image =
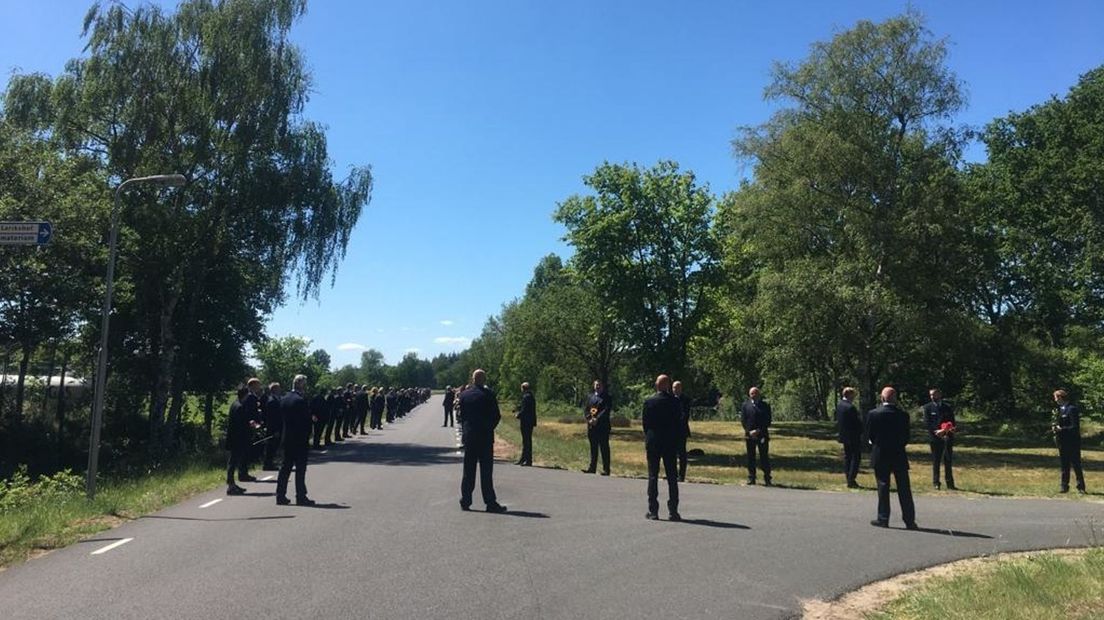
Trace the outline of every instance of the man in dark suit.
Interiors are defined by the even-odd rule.
[[[453,410],[454,402],[457,395],[450,385],[446,387],[443,401],[444,413],[444,422],[441,427],[454,426]]]
[[[955,486],[952,466],[953,462],[953,450],[955,419],[952,405],[943,399],[939,388],[934,387],[929,390],[930,402],[923,407],[923,418],[929,437],[929,441],[932,457],[932,474],[933,486],[936,490],[941,488],[940,472],[940,464],[943,463],[945,470],[945,477],[948,489],[955,490]]]
[[[522,395],[519,409],[516,415],[519,422],[522,439],[522,453],[517,464],[523,466],[532,466],[532,440],[533,430],[537,423],[535,398],[531,391],[531,385],[527,382],[522,382],[521,387]]]
[[[283,461],[277,478],[276,501],[277,505],[288,505],[290,501],[287,496],[287,487],[293,465],[295,469],[296,505],[314,506],[315,501],[308,499],[305,481],[309,444],[313,420],[305,397],[306,379],[305,375],[297,375],[293,381],[293,389],[281,399],[280,404],[284,422],[284,448]]]
[[[329,421],[327,396],[325,388],[319,387],[315,389],[314,394],[310,400],[309,407],[313,424],[313,448],[318,449],[322,448],[321,441],[326,428]]]
[[[250,420],[243,406],[243,402],[249,393],[247,387],[240,387],[237,392],[237,399],[230,405],[225,438],[225,446],[229,453],[226,476],[227,486],[227,495],[239,495],[244,493],[245,489],[236,484],[234,478],[235,472],[244,476],[248,476],[246,460],[251,436]]]
[[[680,422],[682,409],[679,402],[671,392],[672,387],[671,380],[667,375],[660,375],[655,382],[656,393],[645,401],[643,408],[642,423],[645,436],[645,444],[648,469],[648,511],[645,517],[650,520],[658,520],[658,481],[660,461],[662,462],[668,485],[668,502],[669,520],[680,521],[681,517],[678,511],[679,500],[678,487],[678,472],[676,460],[676,444],[681,433]]]
[[[365,424],[367,420],[369,407],[369,396],[365,385],[356,385],[353,398],[354,405],[354,409],[356,413],[355,420],[352,429],[353,434],[365,435],[367,432],[365,428]]]
[[[276,471],[277,469],[274,464],[274,459],[282,437],[283,423],[281,415],[280,402],[282,391],[281,385],[275,382],[270,384],[267,397],[264,406],[264,432],[266,440],[264,444],[264,454],[263,471]]]
[[[918,529],[909,477],[909,467],[906,450],[909,439],[909,418],[907,413],[898,407],[896,389],[886,386],[881,393],[882,405],[868,413],[866,424],[867,437],[872,445],[871,462],[877,482],[878,506],[876,519],[870,523],[878,527],[888,527],[890,515],[890,475],[893,475],[906,528],[912,530]]]
[[[597,458],[601,452],[603,468],[601,474],[607,477],[610,473],[610,445],[612,400],[601,380],[595,380],[593,384],[594,392],[590,395],[584,408],[584,414],[587,424],[587,433],[590,446],[590,466],[582,471],[586,473],[595,473],[597,469]]]
[[[501,415],[496,396],[492,390],[486,386],[486,373],[480,369],[473,372],[471,387],[463,392],[459,397],[464,414],[462,429],[464,447],[460,505],[463,511],[470,510],[475,483],[476,467],[479,469],[482,496],[488,512],[499,513],[506,512],[506,507],[498,503],[493,484],[493,455],[494,431],[501,419]]]
[[[676,452],[678,463],[678,482],[684,482],[688,464],[687,441],[691,435],[690,429],[691,399],[683,393],[683,386],[681,381],[675,381],[672,386],[673,394],[679,405],[679,432],[676,439]]]
[[[749,397],[743,404],[741,408],[741,423],[745,433],[745,441],[747,453],[748,485],[756,485],[756,451],[759,456],[759,465],[763,470],[765,486],[772,486],[772,477],[769,456],[769,427],[772,421],[772,412],[769,403],[762,399],[760,390],[757,386],[749,389]]]
[[[397,394],[394,388],[390,388],[385,398],[386,410],[386,420],[389,424],[394,423],[398,412],[399,403]]]
[[[1061,493],[1069,493],[1070,470],[1072,469],[1076,478],[1077,490],[1081,493],[1086,493],[1086,488],[1081,461],[1081,442],[1079,418],[1080,414],[1079,409],[1076,405],[1070,402],[1068,394],[1065,390],[1057,390],[1052,394],[1058,409],[1056,420],[1053,426],[1059,451],[1061,470]]]
[[[249,464],[256,456],[256,448],[253,444],[253,437],[254,431],[262,426],[264,417],[264,402],[262,398],[264,389],[259,379],[250,377],[246,385],[248,391],[246,395],[241,401],[241,418],[237,421],[235,436],[236,447],[239,451],[237,463],[238,471],[238,481],[245,482],[255,482],[256,478],[248,473]]]
[[[382,430],[383,413],[385,408],[385,398],[382,387],[377,387],[372,390],[371,409],[371,428]]]
[[[846,483],[848,488],[859,488],[857,480],[861,459],[862,447],[861,441],[862,437],[863,425],[859,411],[853,401],[857,392],[853,387],[845,387],[842,392],[842,400],[837,404],[835,414],[838,427],[838,441],[842,444],[844,451],[844,466]]]

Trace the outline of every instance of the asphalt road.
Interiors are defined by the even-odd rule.
[[[28,618],[377,618],[386,619],[481,618],[784,618],[798,616],[802,599],[826,599],[887,576],[955,559],[997,552],[1089,544],[1089,521],[1102,530],[1104,505],[1095,502],[985,498],[917,497],[919,532],[904,531],[895,502],[892,529],[871,528],[876,499],[871,492],[842,493],[695,484],[681,485],[683,523],[645,521],[645,482],[496,463],[496,488],[510,514],[484,514],[477,487],[475,510],[463,513],[458,506],[460,466],[453,429],[442,428],[438,396],[399,423],[312,457],[306,482],[319,507],[275,506],[273,481],[245,484],[251,495],[230,498],[217,490],[0,573],[0,616],[9,620]],[[93,552],[127,539],[125,543],[98,554]]]

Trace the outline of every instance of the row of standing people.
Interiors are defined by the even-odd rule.
[[[248,470],[251,462],[263,457],[263,470],[279,471],[277,495],[277,504],[290,503],[285,495],[288,474],[293,466],[296,471],[297,503],[309,505],[313,503],[307,498],[305,484],[306,455],[312,444],[315,449],[320,449],[358,434],[367,435],[366,422],[373,429],[383,429],[384,413],[388,423],[392,423],[429,398],[429,388],[375,388],[350,383],[343,388],[319,388],[308,398],[306,391],[306,377],[298,374],[293,382],[293,390],[285,394],[279,383],[272,383],[265,389],[257,378],[252,378],[238,390],[236,399],[231,405],[228,419],[225,444],[230,454],[227,467],[227,495],[242,495],[246,490],[235,483],[235,473],[239,482],[253,482],[257,480]],[[281,446],[284,452],[281,467],[276,469],[275,460]]]

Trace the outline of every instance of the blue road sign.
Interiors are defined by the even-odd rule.
[[[8,222],[0,222],[0,245],[46,245],[52,240],[52,226],[49,222],[41,221],[10,221]]]

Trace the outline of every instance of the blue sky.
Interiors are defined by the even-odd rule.
[[[360,345],[380,349],[391,363],[413,348],[424,357],[463,348],[501,304],[521,294],[538,259],[549,252],[569,253],[551,216],[557,202],[584,189],[580,178],[604,161],[653,163],[661,159],[675,159],[719,193],[735,187],[743,171],[728,144],[738,127],[764,122],[772,109],[761,97],[773,61],[801,60],[810,45],[861,19],[881,20],[913,6],[927,17],[930,30],[951,42],[949,65],[966,84],[970,103],[957,122],[974,125],[1065,93],[1079,75],[1104,62],[1104,3],[1093,0],[1044,2],[855,1],[661,2],[646,0],[475,0],[462,2],[315,0],[292,34],[305,53],[315,81],[307,116],[328,126],[330,151],[339,174],[353,164],[373,165],[376,191],[356,228],[333,288],[325,288],[317,301],[290,301],[268,321],[270,335],[302,334],[330,352],[336,366],[359,361]],[[80,27],[88,0],[0,0],[0,72],[61,72],[65,60],[81,53]]]

